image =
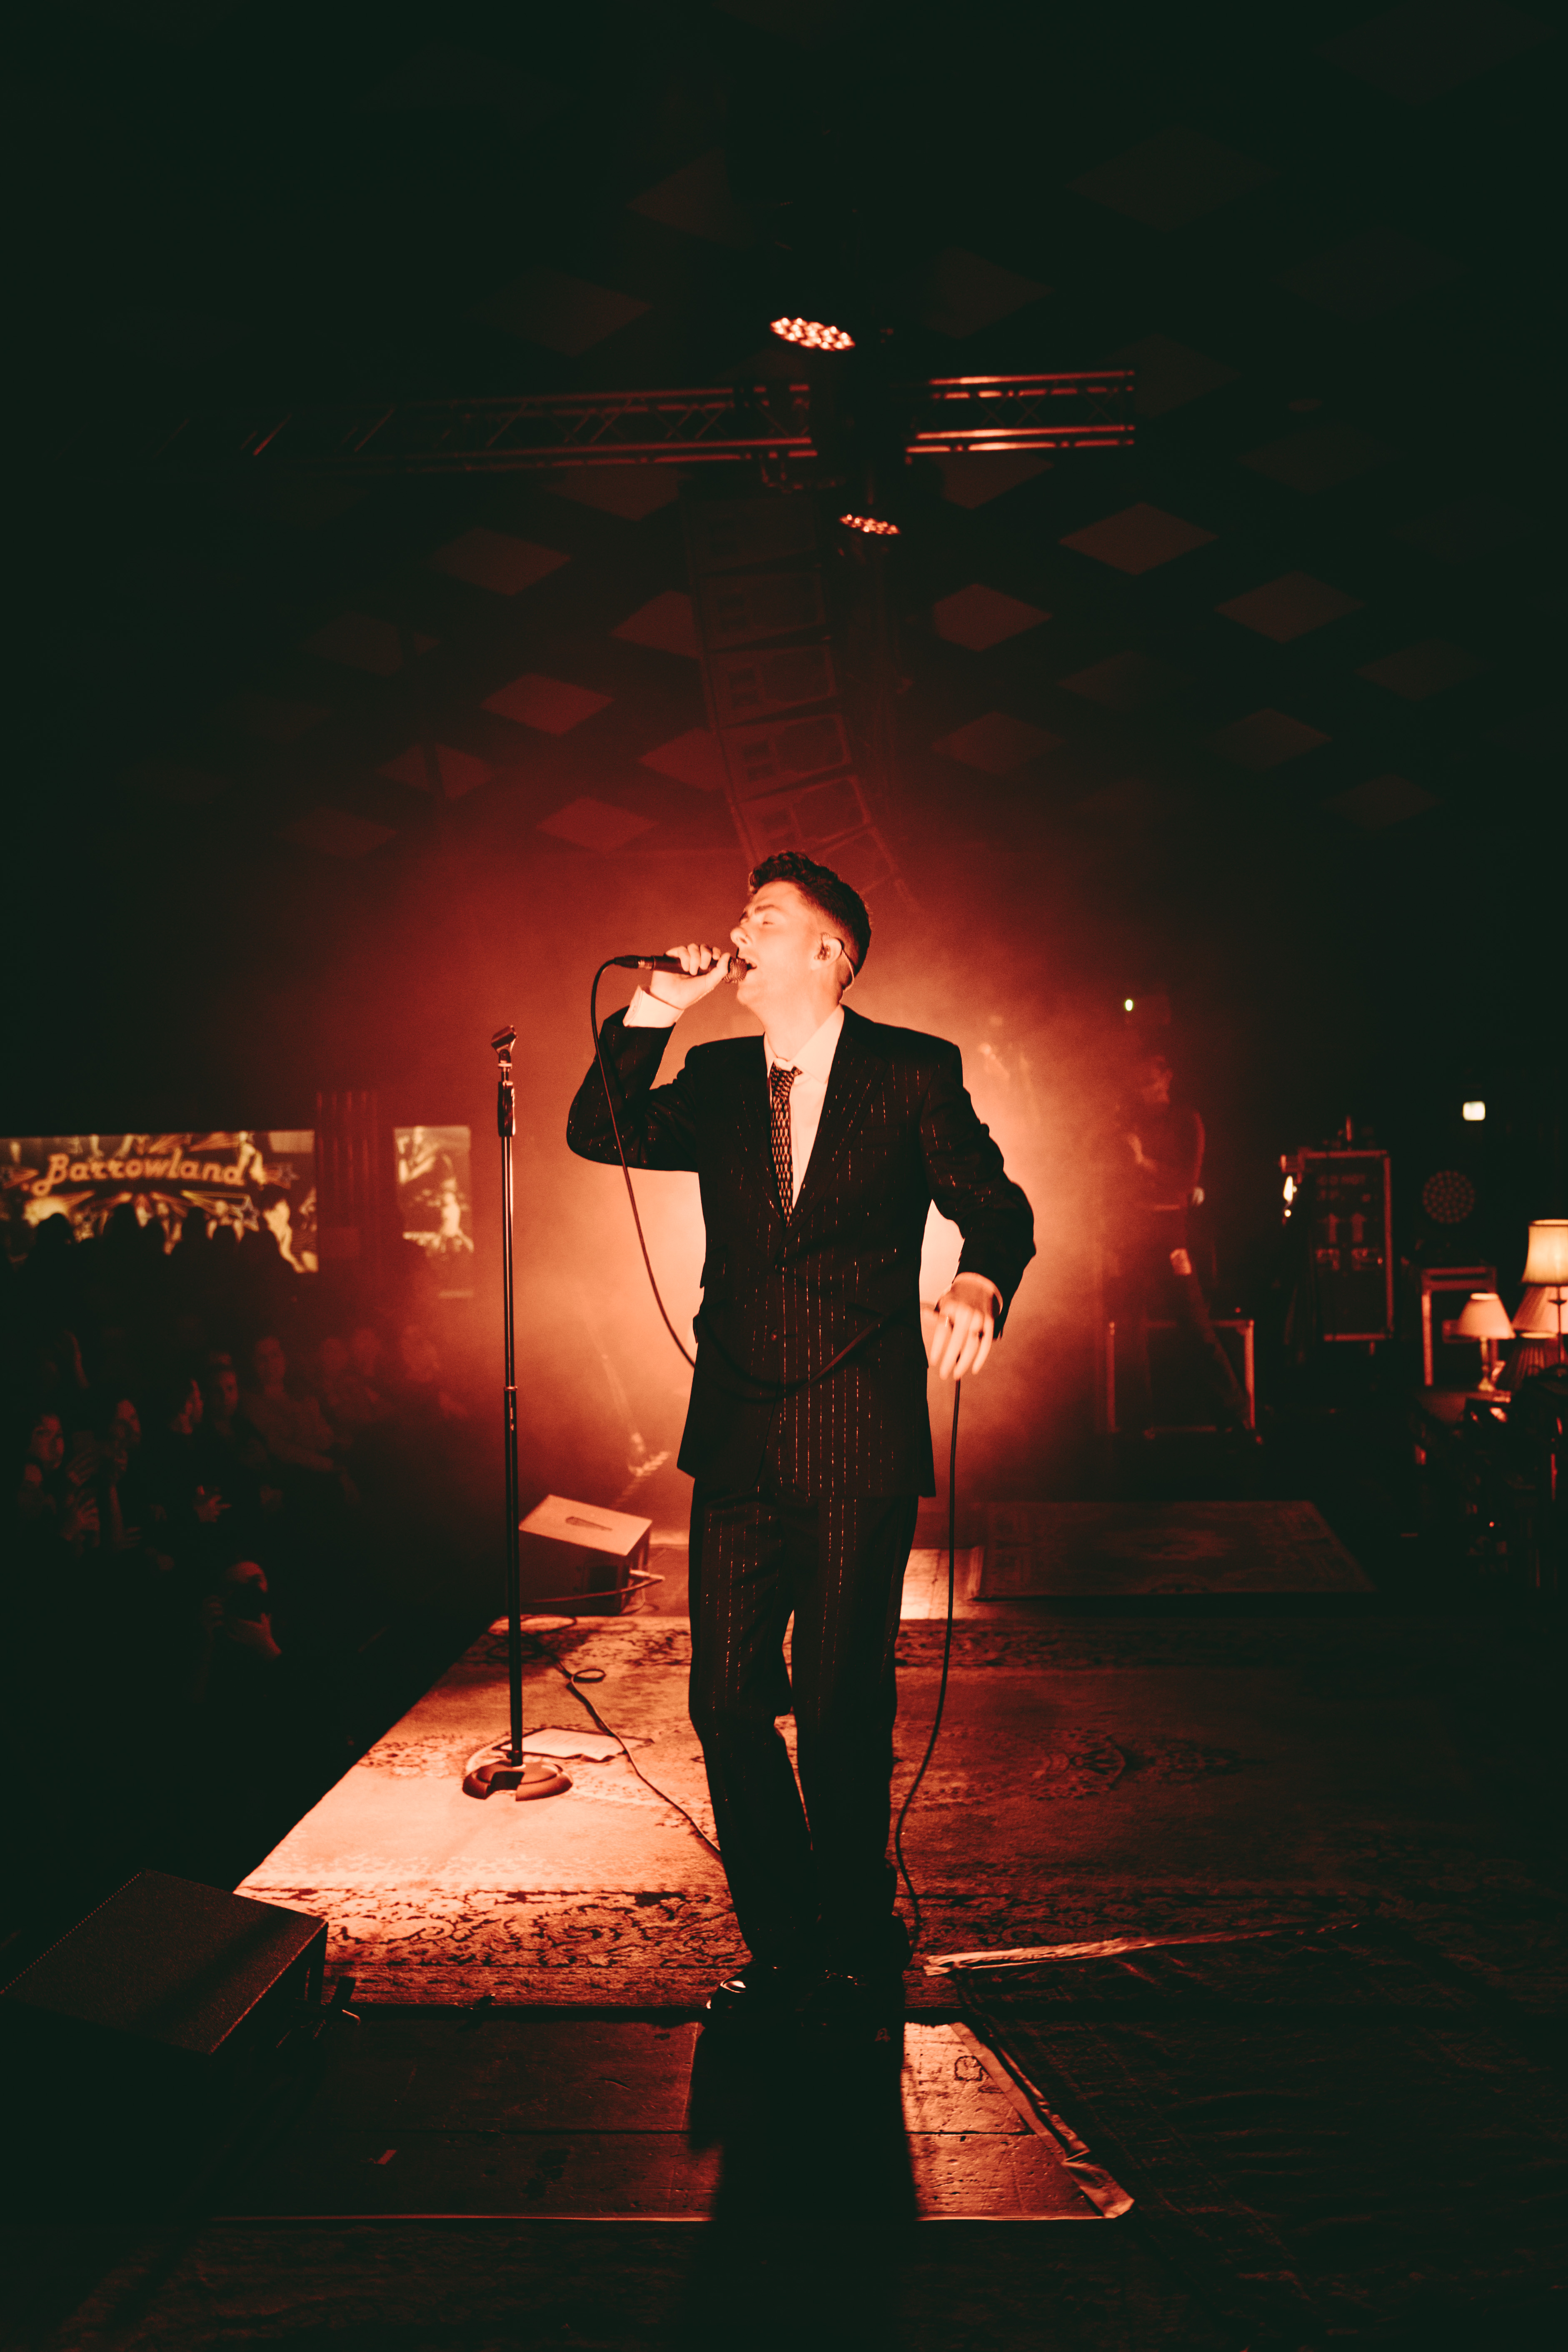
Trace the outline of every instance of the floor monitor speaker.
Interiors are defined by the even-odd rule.
[[[13,2154],[129,2144],[155,2132],[197,2137],[263,2083],[281,2045],[319,2021],[327,1926],[322,1919],[153,1871],[131,1878],[0,1990],[0,2058],[16,2100]]]

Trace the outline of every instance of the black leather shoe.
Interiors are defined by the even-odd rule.
[[[804,2030],[829,2040],[863,2047],[897,2040],[902,2025],[905,2007],[902,1973],[884,1969],[864,1972],[828,1970],[804,2007],[801,2022]]]
[[[793,2024],[821,1985],[823,1971],[804,1967],[748,1961],[739,1972],[717,1985],[706,2009],[711,2025],[735,2031],[774,2031]]]
[[[901,1915],[894,1911],[868,1930],[863,1928],[851,1936],[825,1932],[823,1950],[828,1970],[863,1979],[883,1978],[893,1979],[900,1978],[910,1963],[911,1948],[908,1928]]]

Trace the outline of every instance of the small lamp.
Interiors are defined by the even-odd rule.
[[[1527,1287],[1541,1286],[1545,1294],[1541,1304],[1553,1309],[1553,1320],[1537,1323],[1531,1328],[1554,1329],[1557,1339],[1557,1360],[1562,1361],[1563,1307],[1568,1300],[1568,1218],[1532,1221],[1530,1225],[1527,1262],[1521,1277]]]
[[[1538,1286],[1526,1289],[1513,1318],[1513,1328],[1520,1338],[1504,1376],[1504,1385],[1516,1391],[1529,1376],[1557,1361],[1556,1320],[1547,1288]]]
[[[1513,1337],[1513,1327],[1499,1295],[1494,1292],[1471,1293],[1454,1328],[1457,1336],[1478,1339],[1481,1343],[1483,1371],[1479,1385],[1479,1393],[1496,1394],[1497,1349],[1499,1341]]]

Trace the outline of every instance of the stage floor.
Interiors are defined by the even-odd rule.
[[[357,2028],[335,2027],[339,2043],[324,2082],[288,2127],[226,2179],[216,2210],[226,2220],[458,2220],[700,2221],[738,2208],[774,2218],[802,2202],[819,2214],[843,2200],[868,2219],[1097,2221],[1106,2218],[1072,2175],[1066,2149],[1010,2084],[1003,2065],[960,2026],[910,2023],[899,2043],[860,2053],[795,2043],[766,2050],[716,2042],[694,2021],[514,2010],[484,2012],[367,2008]]]
[[[1454,1743],[1489,1639],[1479,1627],[1382,1616],[1347,1594],[1345,1614],[1257,1618],[1244,1614],[1141,1617],[963,1619],[954,1627],[947,1712],[933,1763],[909,1822],[905,1850],[926,1910],[926,1955],[1379,1913],[1477,1952],[1467,1887],[1512,1885],[1521,1865]],[[507,1726],[505,1639],[488,1633],[327,1794],[248,1877],[240,1891],[327,1917],[330,1969],[354,1976],[365,2000],[414,2005],[510,2003],[697,2011],[742,1953],[720,1865],[673,1809],[637,1780],[625,1759],[572,1764],[570,1794],[521,1804],[504,1791],[480,1802],[461,1792],[464,1763]],[[593,1696],[610,1725],[649,1742],[636,1751],[647,1774],[710,1830],[701,1759],[685,1712],[689,1631],[682,1619],[588,1620],[548,1638],[566,1665],[604,1668]],[[929,1618],[901,1627],[896,1802],[924,1749],[939,1681],[944,1627]],[[560,1675],[536,1656],[525,1678],[526,1726],[588,1727]],[[916,1969],[907,1979],[914,2014],[952,2015],[952,1986]],[[1503,1937],[1498,1958],[1512,1979],[1531,1964],[1530,1948]]]
[[[718,1870],[693,1837],[616,1765],[579,1768],[572,1796],[534,1804],[463,1799],[457,1780],[468,1753],[505,1727],[504,1647],[487,1635],[252,1874],[246,1891],[328,1916],[331,1969],[356,1976],[364,2010],[353,2099],[308,2111],[276,2167],[228,2183],[223,2216],[147,2242],[78,2308],[50,2352],[102,2343],[135,2352],[202,2352],[214,2343],[511,2344],[525,2313],[530,2342],[732,2344],[740,2309],[798,2328],[800,2277],[816,2264],[862,2294],[839,2340],[932,2352],[1036,2343],[1044,2324],[1068,2352],[1163,2345],[1224,2352],[1235,2331],[1210,2327],[1145,2228],[1026,2228],[1025,2219],[1068,2218],[1016,2131],[937,2129],[920,2103],[934,2070],[952,2121],[964,2047],[942,2042],[958,1989],[915,1969],[902,2074],[781,2053],[771,2083],[709,2075],[693,2023],[710,1986],[738,1949]],[[1026,1601],[956,1625],[949,1717],[907,1839],[934,1954],[1142,1936],[1161,1941],[1282,1920],[1390,1919],[1509,2006],[1497,2014],[1556,2028],[1568,1979],[1568,1934],[1552,1792],[1562,1785],[1559,1646],[1540,1623],[1437,1613],[1351,1593],[1286,1613],[1168,1598],[1139,1613],[1072,1614]],[[565,1663],[605,1666],[596,1696],[609,1720],[653,1738],[647,1768],[684,1801],[700,1801],[701,1776],[683,1710],[688,1629],[673,1616],[604,1622],[559,1637]],[[942,1624],[913,1620],[900,1631],[900,1791],[923,1748],[941,1666]],[[559,1676],[536,1662],[527,1682],[530,1723],[572,1720]],[[708,2198],[714,2219],[783,2213],[789,2226],[695,2229],[667,2219]],[[944,2226],[868,2231],[865,2219],[910,2208]],[[640,2157],[623,2128],[641,2105],[652,2126]],[[1098,2154],[1097,2128],[1060,2102]]]

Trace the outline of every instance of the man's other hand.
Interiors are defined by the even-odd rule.
[[[997,1296],[994,1286],[984,1276],[960,1274],[932,1309],[921,1308],[929,1363],[941,1380],[960,1379],[978,1373],[993,1348]]]
[[[665,953],[680,961],[683,970],[679,974],[659,971],[647,974],[647,992],[659,1002],[683,1012],[703,999],[730,976],[731,954],[695,941],[669,946]]]

